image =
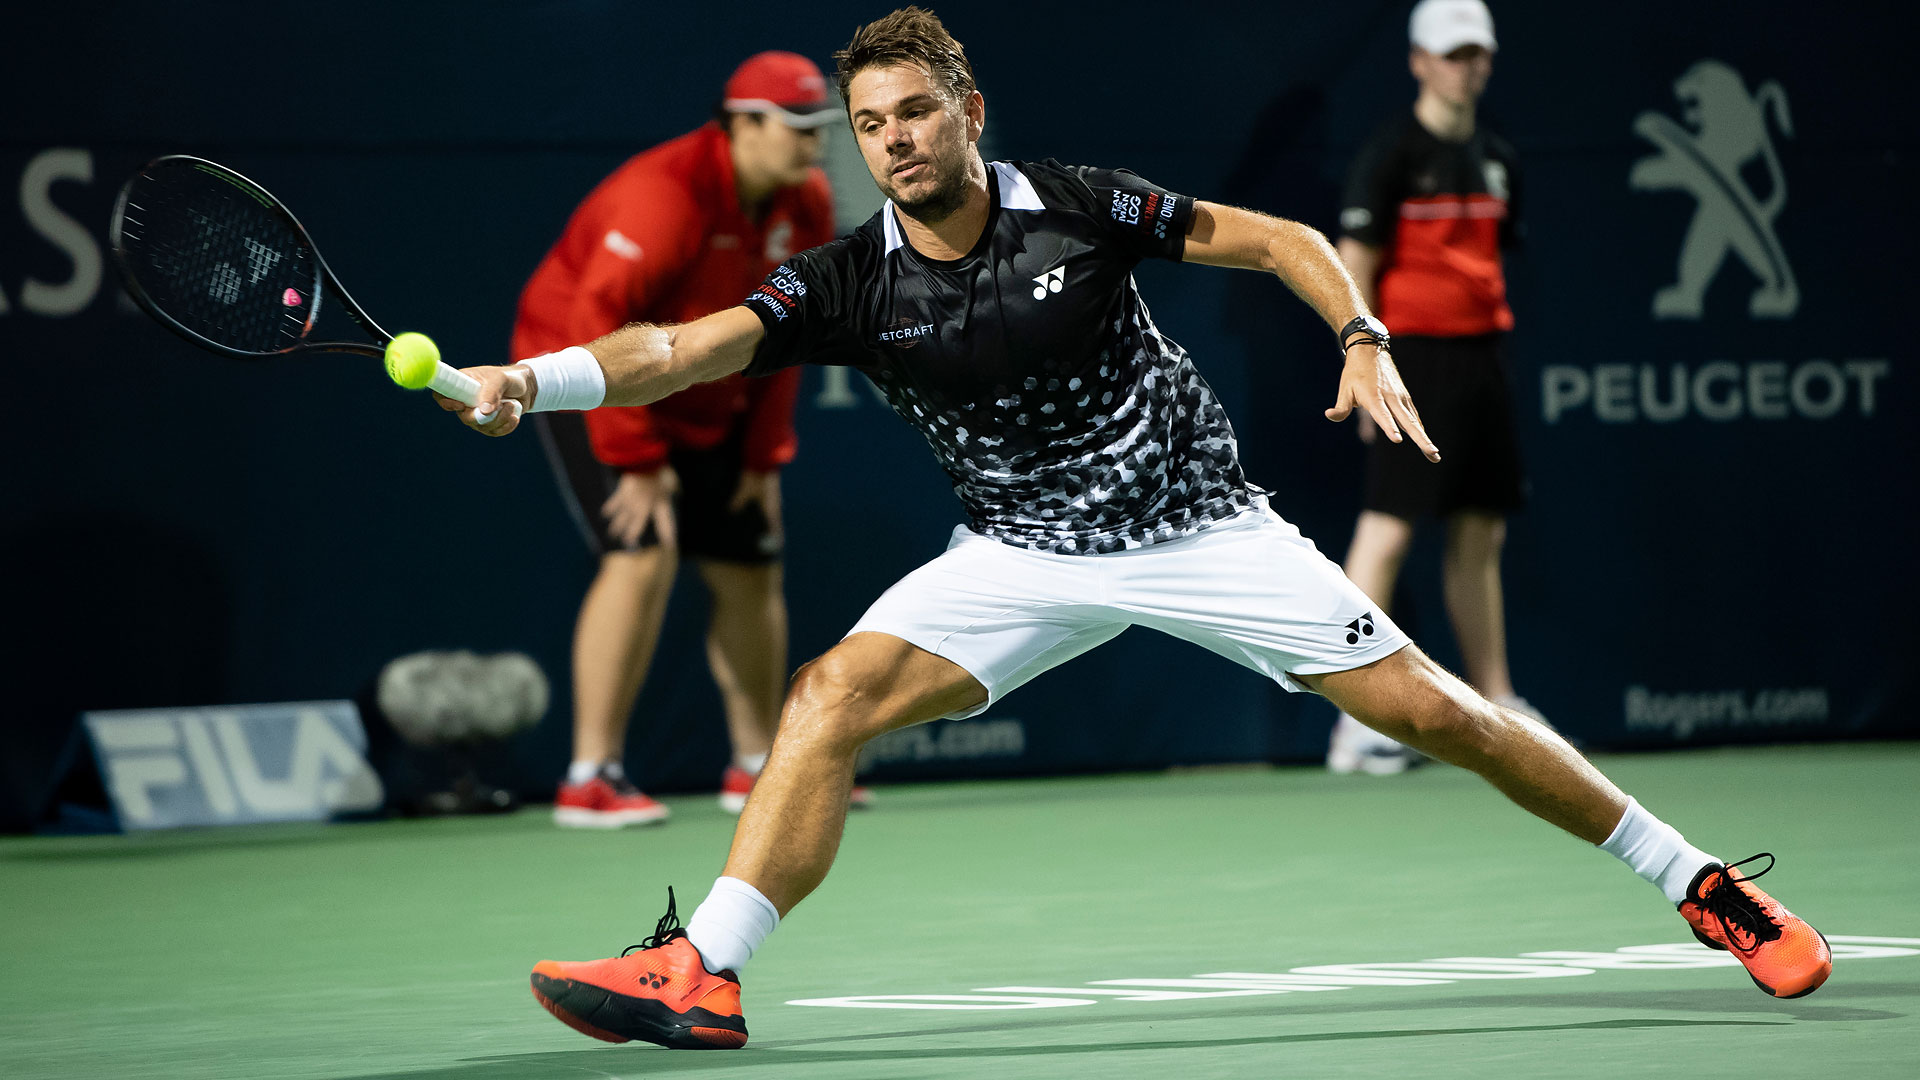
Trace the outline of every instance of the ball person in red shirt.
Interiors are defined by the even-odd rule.
[[[616,827],[662,821],[669,808],[641,793],[625,775],[622,758],[628,720],[655,648],[681,552],[695,559],[712,601],[706,653],[723,701],[734,755],[722,778],[722,803],[737,813],[770,747],[786,682],[787,629],[782,584],[779,471],[795,454],[792,414],[800,377],[797,369],[771,379],[730,378],[700,384],[647,406],[543,415],[542,436],[601,566],[579,612],[573,644],[574,732],[572,764],[556,798],[555,818],[563,826]],[[522,292],[511,346],[517,358],[552,352],[636,321],[687,321],[732,305],[791,254],[833,239],[832,205],[820,161],[826,125],[839,119],[818,67],[797,53],[763,52],[742,63],[727,82],[715,121],[631,158],[587,195]]]

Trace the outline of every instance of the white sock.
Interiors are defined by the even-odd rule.
[[[604,763],[598,761],[576,760],[569,765],[566,777],[566,783],[575,785],[588,782],[598,775]]]
[[[1686,899],[1688,886],[1702,867],[1720,860],[1686,842],[1679,832],[1647,811],[1631,797],[1626,811],[1611,835],[1599,847],[1628,865],[1634,872],[1659,889],[1676,906]]]
[[[746,755],[736,755],[735,761],[737,766],[749,774],[756,777],[761,773],[769,756],[766,752]]]
[[[773,904],[753,886],[740,879],[723,876],[717,879],[708,897],[696,910],[687,924],[687,935],[710,972],[732,971],[737,974],[779,922],[779,914]]]

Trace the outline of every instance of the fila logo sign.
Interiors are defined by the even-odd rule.
[[[355,705],[347,700],[207,708],[90,712],[81,717],[121,825],[128,831],[211,825],[324,820],[337,813],[372,811],[385,801],[382,786],[363,756],[367,743]]]
[[[1726,63],[1709,59],[1696,62],[1674,84],[1674,91],[1695,131],[1656,110],[1643,111],[1633,122],[1633,130],[1660,152],[1636,162],[1628,181],[1635,191],[1681,190],[1693,196],[1698,206],[1680,248],[1677,281],[1656,292],[1651,313],[1657,319],[1702,319],[1704,294],[1732,253],[1760,280],[1747,305],[1751,318],[1791,318],[1801,301],[1794,275],[1773,226],[1787,199],[1786,182],[1768,122],[1786,137],[1793,134],[1786,93],[1778,82],[1768,80],[1750,96],[1741,75]],[[1743,169],[1757,158],[1766,167],[1766,198],[1756,197],[1744,178]]]
[[[1065,268],[1063,264],[1031,279],[1037,284],[1033,292],[1034,299],[1039,300],[1045,299],[1049,293],[1059,293],[1063,289]]]

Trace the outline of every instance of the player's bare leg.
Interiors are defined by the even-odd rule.
[[[1443,559],[1443,582],[1446,605],[1462,655],[1468,681],[1490,699],[1512,698],[1515,693],[1508,665],[1500,561],[1506,533],[1506,522],[1502,516],[1477,512],[1461,512],[1448,518],[1446,550]]]
[[[1489,702],[1412,646],[1365,667],[1321,675],[1295,676],[1357,718],[1424,753],[1478,773],[1524,809],[1620,859],[1674,903],[1702,944],[1734,953],[1763,992],[1780,997],[1799,997],[1817,990],[1831,973],[1831,953],[1822,934],[1750,882],[1774,865],[1768,852],[1728,865],[1687,843],[1680,833],[1624,794],[1550,727],[1522,713]],[[1750,866],[1763,857],[1769,862],[1756,872]]]
[[[641,949],[600,961],[538,963],[530,977],[534,995],[557,1018],[588,1035],[617,1043],[638,1038],[673,1047],[739,1047],[747,1041],[737,970],[782,917],[822,881],[832,862],[842,835],[857,753],[866,742],[887,731],[962,711],[986,699],[986,689],[965,670],[889,634],[861,633],[849,637],[796,674],[768,763],[738,824],[725,872],[683,929],[673,903]]]
[[[1593,844],[1603,843],[1619,823],[1628,803],[1627,797],[1550,727],[1511,709],[1495,705],[1411,645],[1389,657],[1360,668],[1319,675],[1295,676],[1361,722],[1427,755],[1478,773],[1527,811]]]
[[[698,566],[713,601],[706,644],[711,669],[722,698],[735,760],[767,754],[771,749],[786,685],[788,633],[781,564],[748,565],[703,559]]]
[[[850,636],[795,674],[770,758],[739,821],[723,875],[751,884],[784,915],[822,882],[838,850],[858,753],[867,742],[889,731],[960,712],[985,700],[988,692],[972,675],[953,663],[885,633],[861,633]]]

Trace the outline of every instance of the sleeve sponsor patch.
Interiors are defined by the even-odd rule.
[[[808,294],[806,282],[791,265],[782,265],[772,272],[746,300],[751,303],[758,303],[778,320],[784,321],[796,309],[798,302]]]
[[[1111,215],[1116,222],[1145,231],[1150,230],[1156,238],[1165,239],[1176,211],[1177,197],[1157,191],[1136,192],[1117,189],[1112,192]]]

